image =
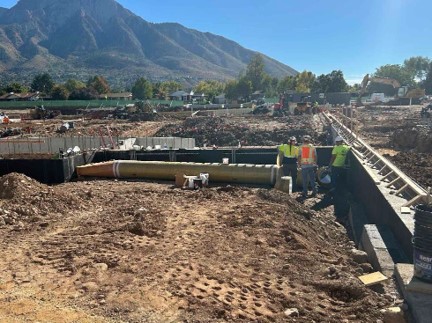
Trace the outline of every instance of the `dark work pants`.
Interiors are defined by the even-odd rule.
[[[338,167],[332,166],[331,171],[332,186],[335,190],[339,191],[344,189],[345,187],[345,179],[346,181],[345,174],[345,169],[342,167]]]
[[[283,164],[283,175],[286,176],[291,176],[292,180],[292,190],[295,191],[296,191],[297,186],[296,181],[297,183],[297,164]]]
[[[332,188],[334,188],[333,198],[334,210],[335,216],[340,219],[341,219],[347,216],[349,211],[349,205],[347,197],[346,173],[346,169],[343,167],[336,167],[332,166],[331,170]]]

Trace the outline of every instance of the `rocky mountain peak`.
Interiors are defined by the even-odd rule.
[[[113,16],[129,14],[129,12],[114,0],[36,0],[20,0],[15,6],[10,9],[7,17],[3,17],[5,23],[13,24],[14,23],[22,23],[34,19],[40,20],[45,24],[59,26],[70,18],[80,13],[84,13],[101,23],[105,23],[110,20]]]
[[[113,0],[21,0],[11,9],[0,10],[0,72],[12,71],[27,78],[48,68],[58,76],[58,82],[71,77],[85,79],[92,75],[102,74],[119,87],[127,86],[138,77],[144,76],[154,81],[173,79],[192,84],[203,79],[213,79],[224,80],[235,77],[244,69],[255,52],[244,48],[237,43],[220,36],[189,29],[179,24],[153,24],[132,13]],[[297,74],[292,68],[263,55],[266,70],[271,76],[280,77]],[[0,73],[0,78],[9,73]]]

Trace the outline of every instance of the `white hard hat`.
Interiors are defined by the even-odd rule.
[[[335,139],[335,142],[339,142],[343,141],[343,138],[341,136],[337,136]]]
[[[296,142],[296,138],[297,137],[293,136],[288,139],[291,141],[292,141]]]

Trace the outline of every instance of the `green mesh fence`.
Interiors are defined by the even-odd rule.
[[[68,108],[78,108],[76,109],[85,108],[111,107],[122,106],[128,104],[132,104],[136,102],[131,100],[74,100],[52,101],[44,101],[40,100],[38,101],[0,101],[0,109],[26,109],[42,105],[46,108],[53,108],[57,109]],[[184,102],[180,101],[154,100],[149,100],[150,103],[155,105],[159,104],[163,104],[175,106],[182,106]]]

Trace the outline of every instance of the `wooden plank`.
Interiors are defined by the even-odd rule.
[[[366,286],[370,286],[378,284],[384,282],[388,280],[388,278],[380,272],[375,272],[370,274],[369,274],[358,277],[362,283]]]

